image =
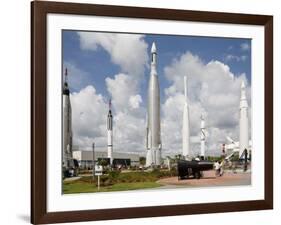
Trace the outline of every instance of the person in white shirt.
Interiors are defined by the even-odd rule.
[[[218,161],[216,161],[214,165],[215,169],[215,173],[217,177],[218,176],[220,175],[220,165]]]

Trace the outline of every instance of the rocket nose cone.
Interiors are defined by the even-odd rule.
[[[156,46],[154,41],[151,48],[151,53],[156,53]]]

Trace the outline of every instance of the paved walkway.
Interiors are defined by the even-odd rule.
[[[69,177],[64,179],[64,181],[73,181],[78,180],[82,177],[78,176],[76,177]]]
[[[226,186],[245,185],[250,185],[251,183],[251,173],[249,172],[243,173],[245,172],[240,172],[234,173],[230,171],[225,171],[224,175],[221,177],[216,177],[214,171],[205,171],[203,177],[200,179],[190,179],[178,180],[178,177],[173,177],[161,179],[156,182],[163,185],[164,185],[163,188],[192,187],[200,187],[221,186]]]

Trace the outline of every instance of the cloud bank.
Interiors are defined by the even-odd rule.
[[[211,61],[205,64],[197,55],[187,52],[178,57],[173,59],[172,63],[164,68],[165,77],[172,83],[169,87],[165,89],[165,100],[162,108],[163,112],[162,127],[163,146],[167,152],[172,154],[176,149],[179,153],[181,150],[181,138],[182,123],[181,125],[183,111],[184,95],[183,77],[188,76],[188,95],[191,136],[200,136],[200,117],[202,113],[205,117],[208,135],[207,140],[207,154],[219,154],[221,149],[221,144],[226,142],[226,136],[230,136],[238,141],[240,88],[242,80],[247,81],[245,74],[234,75],[226,64],[218,61]],[[194,155],[198,154],[200,149],[199,142],[192,142],[191,149]],[[247,90],[249,100],[250,97],[250,86]]]
[[[163,155],[173,155],[181,153],[181,147],[182,113],[184,100],[183,89],[183,77],[188,76],[188,96],[192,136],[199,136],[200,130],[200,117],[202,113],[206,119],[207,132],[206,149],[206,154],[220,154],[220,144],[226,141],[226,136],[230,135],[233,139],[238,140],[239,124],[239,105],[241,80],[247,81],[245,74],[233,74],[227,64],[214,60],[206,63],[196,54],[187,51],[183,54],[173,58],[169,64],[165,67],[163,76],[160,80],[160,89],[162,79],[166,79],[170,84],[164,90],[164,96],[161,100],[161,134],[163,150]],[[149,61],[148,45],[145,41],[143,35],[114,34],[79,32],[80,48],[86,51],[92,51],[105,50],[109,55],[112,63],[120,67],[120,72],[105,78],[104,84],[112,101],[114,121],[114,150],[128,152],[138,152],[145,155],[146,106],[140,90],[140,83],[149,78],[149,74],[145,74]],[[84,149],[90,149],[92,142],[95,141],[97,146],[106,148],[106,120],[108,108],[108,97],[97,93],[94,84],[83,88],[78,92],[74,92],[71,96],[73,116],[74,145],[78,145]],[[198,154],[200,147],[198,142],[193,142],[191,148],[194,155]],[[247,85],[248,104],[251,105],[250,96],[251,86]]]

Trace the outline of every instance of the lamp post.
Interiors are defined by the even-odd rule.
[[[92,145],[93,157],[93,163],[92,161],[93,170],[92,168],[93,174],[93,180],[95,180],[95,144],[94,141]]]

